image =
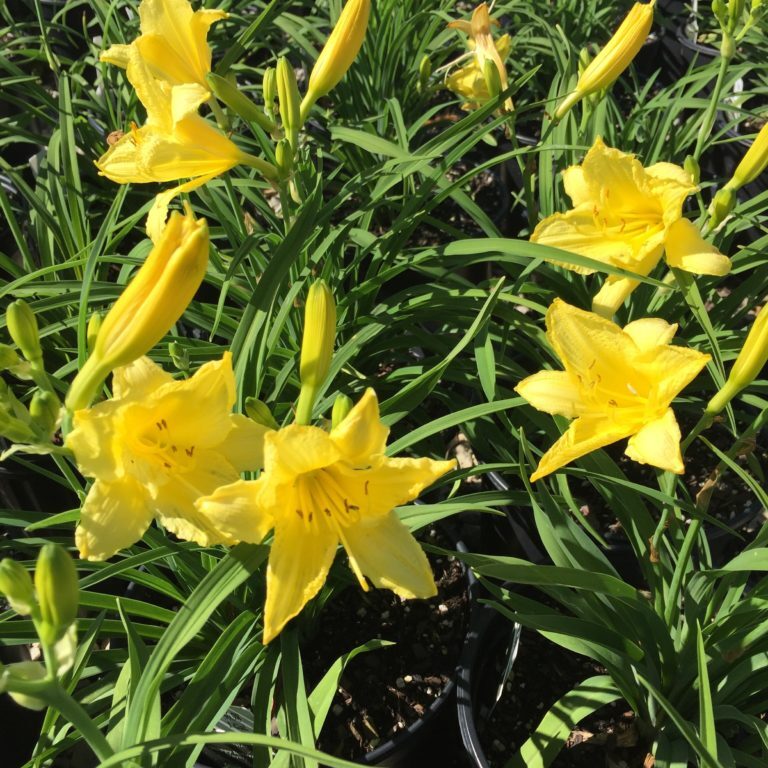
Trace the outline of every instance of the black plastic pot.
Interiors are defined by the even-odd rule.
[[[662,83],[671,84],[687,73],[695,61],[697,66],[701,67],[714,60],[719,56],[718,50],[711,46],[701,44],[691,39],[687,31],[687,24],[685,20],[676,21],[670,20],[670,26],[665,31],[660,49],[664,64],[662,78]],[[714,73],[712,81],[707,88],[701,89],[704,94],[711,90],[714,84]]]
[[[520,625],[513,623],[490,607],[478,605],[462,654],[458,673],[457,696],[458,722],[462,740],[470,764],[478,768],[490,768],[476,727],[488,714],[484,710],[484,704],[480,699],[480,693],[488,684],[497,685],[501,680],[488,681],[489,675],[496,675],[493,664],[498,653],[504,650],[513,665],[520,634]]]

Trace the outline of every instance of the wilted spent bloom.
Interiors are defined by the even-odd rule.
[[[310,74],[307,92],[301,104],[301,123],[305,122],[310,109],[317,100],[328,93],[340,82],[355,60],[365,38],[371,7],[371,0],[347,0],[336,24],[316,61]]]
[[[664,254],[668,265],[688,272],[718,276],[728,274],[731,264],[730,260],[702,238],[696,226],[682,215],[683,203],[697,188],[688,172],[678,166],[664,162],[645,167],[632,155],[607,146],[599,137],[580,165],[567,168],[563,174],[565,192],[572,200],[573,208],[565,213],[556,213],[542,220],[531,235],[531,241],[581,255],[644,276],[654,269]],[[609,275],[593,301],[592,310],[610,318],[640,282],[633,278]],[[563,261],[552,262],[582,274],[591,274],[595,269]]]
[[[538,410],[573,419],[566,432],[543,456],[531,477],[534,481],[597,449],[622,439],[630,438],[625,452],[631,459],[679,474],[685,471],[680,449],[680,430],[670,405],[675,396],[700,372],[709,359],[708,355],[670,344],[677,327],[655,317],[637,320],[622,328],[599,315],[576,308],[556,298],[546,314],[547,338],[564,367],[563,371],[546,370],[529,376],[514,389]]]
[[[768,122],[765,123],[737,167],[732,177],[723,188],[718,191],[713,200],[709,210],[710,218],[708,225],[710,229],[717,228],[731,211],[736,203],[736,192],[744,186],[750,184],[768,168]]]
[[[468,35],[469,63],[452,72],[446,79],[446,87],[468,101],[461,106],[467,110],[476,108],[486,103],[508,87],[508,80],[505,63],[511,49],[511,38],[507,33],[494,41],[491,26],[498,26],[498,22],[490,18],[489,9],[485,2],[475,8],[471,21],[457,20],[449,23],[448,27],[460,30]],[[515,108],[510,97],[504,103],[504,109],[510,113]],[[492,77],[489,65],[496,71]],[[498,88],[498,93],[492,92]]]
[[[317,427],[294,424],[277,431],[268,432],[264,439],[264,469],[257,481],[240,481],[220,488],[197,502],[197,508],[213,525],[236,540],[259,543],[270,530],[274,530],[267,571],[267,593],[264,611],[264,643],[269,643],[296,614],[319,592],[327,577],[340,542],[348,553],[350,566],[364,591],[369,589],[368,580],[375,586],[392,590],[402,598],[429,598],[437,593],[429,562],[420,547],[393,509],[415,498],[425,488],[456,466],[454,461],[435,461],[428,458],[390,458],[385,454],[388,429],[381,423],[376,395],[370,388],[331,433]]]
[[[586,96],[608,88],[630,64],[646,41],[652,25],[655,0],[648,3],[635,3],[611,39],[589,64],[580,75],[575,88],[558,107],[554,116],[555,121],[562,119],[573,106]]]
[[[200,285],[206,272],[209,252],[209,236],[205,219],[196,220],[190,211],[185,215],[174,212],[146,260],[105,317],[99,330],[93,352],[73,382],[66,399],[66,405],[69,410],[76,410],[87,406],[110,371],[133,361],[145,354],[165,335],[184,312]]]
[[[768,362],[768,304],[765,304],[759,312],[747,336],[745,343],[732,367],[728,378],[725,384],[710,401],[706,408],[706,412],[712,416],[721,412],[734,396],[754,381]]]

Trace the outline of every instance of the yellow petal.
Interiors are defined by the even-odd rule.
[[[541,221],[535,229],[529,240],[548,246],[557,248],[584,256],[599,262],[619,266],[634,260],[635,250],[631,241],[623,237],[611,237],[602,226],[597,226],[594,217],[592,207],[588,204],[562,214],[554,214]],[[580,274],[593,274],[594,269],[568,262],[564,254],[564,260],[551,262]]]
[[[116,481],[124,475],[124,444],[116,435],[115,423],[123,415],[124,405],[117,401],[109,400],[98,404],[89,409],[82,409],[75,412],[73,420],[74,427],[65,438],[65,446],[74,453],[80,472],[89,477],[97,477],[108,482]]]
[[[261,480],[253,481],[239,480],[233,483],[219,487],[211,494],[197,499],[196,506],[201,515],[209,521],[210,525],[232,539],[258,544],[274,526],[274,517],[259,504],[260,488],[265,482],[262,476]]]
[[[199,177],[158,194],[148,215],[146,229],[149,237],[155,243],[159,242],[165,228],[169,204],[176,196],[193,191],[219,175],[213,173],[206,176]]]
[[[265,467],[268,472],[274,473],[276,482],[285,479],[290,482],[299,475],[323,468],[335,463],[341,458],[341,454],[328,433],[318,427],[295,425],[291,425],[278,431],[270,431],[264,436]]]
[[[721,276],[728,274],[731,268],[731,262],[729,258],[718,251],[715,247],[703,240],[697,227],[687,219],[681,218],[670,226],[667,234],[666,245],[666,260],[669,265],[692,273],[699,274]]]
[[[229,417],[232,428],[223,442],[216,448],[238,472],[260,469],[264,465],[264,437],[270,429],[240,414],[234,414]]]
[[[90,489],[82,508],[80,521],[75,533],[75,541],[80,553],[81,558],[91,560],[105,560],[120,550],[132,545],[142,537],[152,520],[151,502],[148,495],[142,486],[133,480],[127,478],[120,481],[109,483],[97,480]]]
[[[208,100],[211,96],[210,92],[204,87],[197,83],[185,83],[185,84],[174,86],[171,91],[171,111],[174,124],[177,124],[186,118],[195,115],[201,104]]]
[[[136,183],[147,183],[153,181],[151,177],[139,164],[139,156],[137,142],[135,133],[128,132],[119,141],[108,149],[95,163],[100,174],[119,184]],[[142,129],[138,129],[137,134]]]
[[[324,583],[334,558],[338,542],[337,534],[325,526],[315,525],[310,536],[303,521],[293,514],[285,514],[276,523],[274,540],[270,552],[267,573],[267,592],[264,611],[264,634],[263,641],[266,645],[279,633],[288,621],[299,613],[307,602],[316,595]]]
[[[619,423],[604,417],[583,416],[576,419],[556,443],[544,454],[530,480],[533,482],[553,472],[574,460],[591,452],[631,435],[637,430],[639,425],[633,422]]]
[[[337,464],[334,476],[346,498],[360,509],[360,518],[379,517],[387,514],[395,507],[406,503],[416,498],[423,490],[431,485],[442,476],[456,467],[455,461],[436,461],[425,457],[414,459],[410,458],[380,459],[369,470],[352,470]]]
[[[100,54],[99,60],[125,69],[128,65],[129,59],[129,45],[121,44],[116,44]]]
[[[389,429],[380,422],[378,402],[374,389],[368,388],[360,400],[350,411],[346,417],[331,433],[331,438],[345,460],[355,466],[368,466],[371,456],[383,454],[385,450]]]
[[[575,165],[567,168],[563,173],[563,182],[565,191],[571,200],[574,208],[587,204],[591,205],[596,202],[593,196],[594,192],[588,183],[585,177],[584,172],[581,166]]]
[[[193,469],[187,473],[178,472],[167,476],[166,482],[155,489],[153,503],[156,516],[165,528],[182,540],[193,541],[203,546],[218,544],[232,545],[236,542],[233,537],[216,527],[215,522],[204,514],[195,506],[198,499],[211,494],[219,487],[233,483],[239,479],[238,475],[225,459],[214,451],[200,451],[199,459]]]
[[[142,400],[164,385],[173,381],[173,377],[150,359],[145,356],[138,359],[129,364],[115,369],[113,373],[112,385],[113,397],[116,400],[127,398],[134,400]]]
[[[481,104],[486,102],[490,99],[490,95],[485,78],[474,57],[471,62],[451,73],[446,79],[446,87],[456,94],[471,101]]]
[[[578,380],[570,374],[564,371],[551,371],[547,370],[532,375],[523,380],[515,387],[515,391],[524,398],[536,409],[548,413],[574,418],[584,410]]]
[[[658,198],[663,209],[663,217],[665,224],[670,225],[681,217],[683,204],[686,198],[697,191],[697,187],[689,173],[682,167],[666,162],[661,162],[645,168],[645,174],[650,192]]]
[[[675,346],[666,346],[639,356],[635,359],[634,364],[638,372],[645,376],[649,380],[655,382],[652,396],[658,407],[665,407],[695,378],[710,359],[709,355],[701,353],[696,350]]]
[[[662,417],[646,424],[634,435],[630,438],[625,453],[632,459],[640,463],[647,464],[678,474],[684,473],[684,466],[680,449],[681,433],[673,412],[669,407]]]
[[[668,345],[674,336],[678,328],[677,324],[670,324],[659,318],[644,318],[632,322],[623,327],[623,331],[631,337],[640,351],[645,352],[655,349],[656,347]]]
[[[355,573],[362,587],[367,590],[366,576],[376,587],[390,589],[402,598],[428,598],[437,594],[432,571],[426,556],[417,542],[393,511],[382,517],[361,520],[359,524],[340,529],[342,541],[349,557],[350,566]]]
[[[592,310],[605,318],[611,318],[632,292],[639,285],[639,281],[614,275],[608,275],[600,290],[593,299]],[[663,253],[663,246],[660,245],[640,252],[637,259],[629,268],[636,274],[646,276],[656,267]],[[650,245],[652,240],[643,247]]]

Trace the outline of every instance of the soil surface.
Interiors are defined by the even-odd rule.
[[[368,594],[353,586],[323,607],[315,637],[302,648],[307,685],[313,685],[321,679],[331,661],[375,637],[394,642],[392,646],[360,654],[351,661],[345,670],[318,742],[318,748],[345,759],[359,759],[421,718],[454,677],[468,623],[468,603],[467,584],[462,566],[455,558],[429,555],[439,594],[430,600],[402,600],[388,590],[371,590]],[[453,545],[439,539],[435,531],[430,531],[425,539],[450,549]]]

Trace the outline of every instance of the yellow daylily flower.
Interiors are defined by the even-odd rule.
[[[241,481],[219,489],[196,503],[202,515],[223,533],[235,539],[257,543],[273,528],[274,539],[269,556],[264,624],[264,642],[268,644],[323,586],[340,541],[348,554],[351,567],[364,590],[369,589],[366,577],[377,587],[390,589],[403,598],[426,598],[437,594],[429,563],[419,545],[392,509],[415,498],[423,489],[456,466],[453,461],[385,457],[388,430],[380,421],[376,394],[369,388],[343,421],[329,433],[317,427],[294,424],[266,435],[264,443],[265,469],[256,481]]]
[[[74,380],[67,394],[66,403],[68,409],[75,410],[88,406],[102,383],[112,369],[123,366],[144,355],[165,335],[186,309],[205,276],[209,253],[209,234],[205,219],[196,220],[190,212],[183,216],[179,212],[174,212],[147,258],[100,324],[92,353]]]
[[[556,298],[546,313],[547,336],[565,371],[541,371],[520,382],[515,390],[538,410],[574,419],[562,437],[545,453],[530,481],[536,481],[582,456],[621,439],[630,438],[625,454],[636,461],[680,474],[684,469],[680,448],[680,431],[670,404],[675,396],[698,374],[710,357],[694,350],[670,345],[677,327],[657,318],[641,319],[628,324],[624,329],[597,314],[578,309]]]
[[[192,180],[158,195],[148,217],[147,232],[154,241],[160,236],[170,202],[178,194],[191,191],[239,164],[245,164],[256,168],[267,178],[274,179],[278,176],[274,166],[244,152],[214,126],[198,114],[198,107],[211,96],[204,87],[195,83],[174,86],[153,76],[148,65],[135,46],[127,46],[127,75],[147,113],[147,122],[141,127],[133,126],[95,163],[101,174],[117,183],[164,183],[185,178]]]
[[[226,352],[221,360],[206,363],[190,379],[176,381],[146,356],[114,371],[112,399],[74,413],[73,429],[67,436],[65,446],[72,451],[82,474],[96,478],[84,503],[75,536],[82,559],[103,560],[140,539],[154,517],[181,539],[194,541],[203,546],[234,543],[232,537],[215,526],[194,506],[197,499],[213,492],[217,487],[235,482],[242,471],[258,469],[262,464],[264,435],[270,430],[241,415],[230,413],[235,401],[235,384],[230,352]]]
[[[191,5],[187,0],[141,0],[139,7],[140,26],[141,34],[129,45],[117,44],[101,54],[100,60],[124,68],[128,67],[131,55],[129,48],[135,48],[153,76],[172,85],[195,83],[207,89],[206,76],[211,70],[211,49],[207,42],[207,35],[211,25],[228,17],[227,13],[218,9],[203,9],[193,12]]]
[[[580,165],[567,168],[563,175],[564,187],[574,206],[570,211],[549,216],[539,223],[531,236],[531,241],[558,248],[645,276],[654,269],[665,253],[667,265],[693,273],[722,276],[730,272],[731,260],[704,240],[695,226],[682,216],[683,201],[698,189],[688,171],[674,164],[662,162],[644,168],[634,156],[606,146],[598,137]],[[635,279],[609,275],[593,301],[592,310],[610,318],[640,282]],[[554,260],[559,265],[582,274],[592,274],[593,269]]]
[[[554,119],[559,121],[579,101],[589,95],[608,88],[630,64],[645,43],[652,26],[655,0],[648,3],[635,3],[615,33],[579,76],[575,89],[564,99],[555,112]]]
[[[483,3],[474,9],[471,21],[457,20],[449,23],[448,27],[460,30],[468,35],[469,63],[449,75],[446,79],[446,87],[467,100],[462,109],[470,110],[482,105],[492,97],[486,76],[486,62],[490,62],[497,71],[500,91],[504,90],[509,86],[505,63],[511,49],[511,38],[507,33],[494,41],[491,26],[498,26],[498,21],[491,19],[487,3]],[[505,111],[514,111],[513,101],[509,97],[504,104]]]

